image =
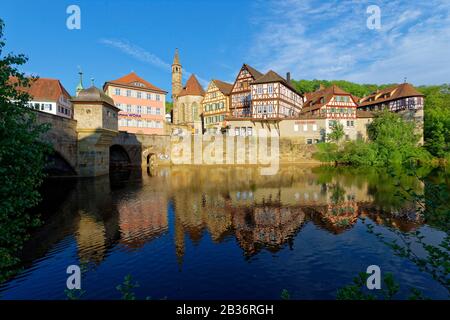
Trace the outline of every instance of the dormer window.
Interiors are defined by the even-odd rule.
[[[136,81],[137,82],[133,82],[132,85],[140,87],[145,87],[145,85],[141,83]]]

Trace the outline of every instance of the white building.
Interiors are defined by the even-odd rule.
[[[30,87],[19,89],[26,92],[32,97],[29,106],[34,109],[59,116],[69,118],[73,118],[73,109],[71,101],[70,103],[71,96],[63,86],[59,80],[47,78],[38,78],[38,79],[30,81]]]

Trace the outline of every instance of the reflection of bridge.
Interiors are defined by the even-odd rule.
[[[36,110],[38,123],[49,123],[51,128],[42,138],[51,144],[54,152],[49,156],[48,169],[50,175],[59,176],[96,176],[108,173],[110,165],[127,166],[146,166],[155,163],[163,163],[168,161],[170,136],[162,136],[138,134],[132,134],[99,128],[91,130],[87,133],[80,126],[77,120],[69,119],[42,112]]]

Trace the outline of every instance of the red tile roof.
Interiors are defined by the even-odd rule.
[[[362,107],[370,105],[377,104],[390,101],[408,97],[421,97],[425,96],[415,89],[410,83],[404,83],[399,85],[394,86],[381,90],[380,90],[360,99],[359,107]],[[367,101],[373,99],[375,101]]]
[[[161,93],[167,93],[167,91],[161,89],[155,86],[149,82],[138,76],[135,72],[132,72],[122,77],[115,80],[111,80],[106,82],[103,87],[105,89],[109,84],[123,86],[136,89],[140,89],[154,91]]]
[[[46,78],[38,78],[36,79],[30,79],[30,87],[18,87],[19,90],[27,93],[31,96],[33,100],[38,101],[48,101],[57,102],[62,94],[63,95],[70,100],[71,96],[58,79]],[[9,81],[13,83],[19,81],[14,77],[10,77]]]
[[[187,81],[185,86],[177,96],[177,97],[191,95],[200,96],[204,96],[205,93],[202,87],[193,73],[191,75]]]
[[[357,97],[354,96],[335,85],[333,85],[327,88],[320,89],[314,92],[309,93],[305,93],[307,100],[304,105],[302,112],[303,113],[319,109],[323,106],[330,102],[333,96],[338,95],[343,95],[350,96],[356,105],[358,102]]]
[[[256,79],[251,83],[253,84],[257,84],[270,83],[279,82],[281,83],[293,91],[302,96],[304,96],[299,92],[297,91],[292,84],[278,74],[272,70],[269,70],[267,73]]]
[[[225,95],[229,95],[231,92],[233,86],[234,85],[226,82],[225,82],[215,79],[217,80],[212,80],[219,90]]]

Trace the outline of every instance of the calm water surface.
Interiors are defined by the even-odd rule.
[[[44,189],[45,199],[39,210],[45,218],[45,224],[33,234],[23,253],[23,271],[0,287],[0,298],[5,299],[65,299],[66,267],[72,264],[80,265],[83,271],[82,284],[86,299],[120,299],[120,293],[115,289],[129,273],[140,286],[135,291],[138,298],[169,299],[279,299],[282,290],[286,288],[294,299],[335,299],[337,289],[351,283],[353,278],[372,264],[380,265],[382,272],[392,272],[401,286],[400,297],[407,298],[411,286],[420,289],[427,297],[448,299],[448,291],[409,260],[397,256],[384,244],[368,231],[367,224],[373,224],[376,230],[388,236],[394,236],[393,230],[407,232],[422,231],[430,243],[438,243],[446,234],[426,224],[415,214],[415,206],[396,197],[393,178],[379,172],[358,172],[321,167],[317,168],[291,166],[281,168],[276,176],[260,176],[258,168],[205,168],[183,167],[116,172],[110,176],[93,179],[47,181]],[[405,177],[401,183],[421,193],[425,186],[414,177]]]

